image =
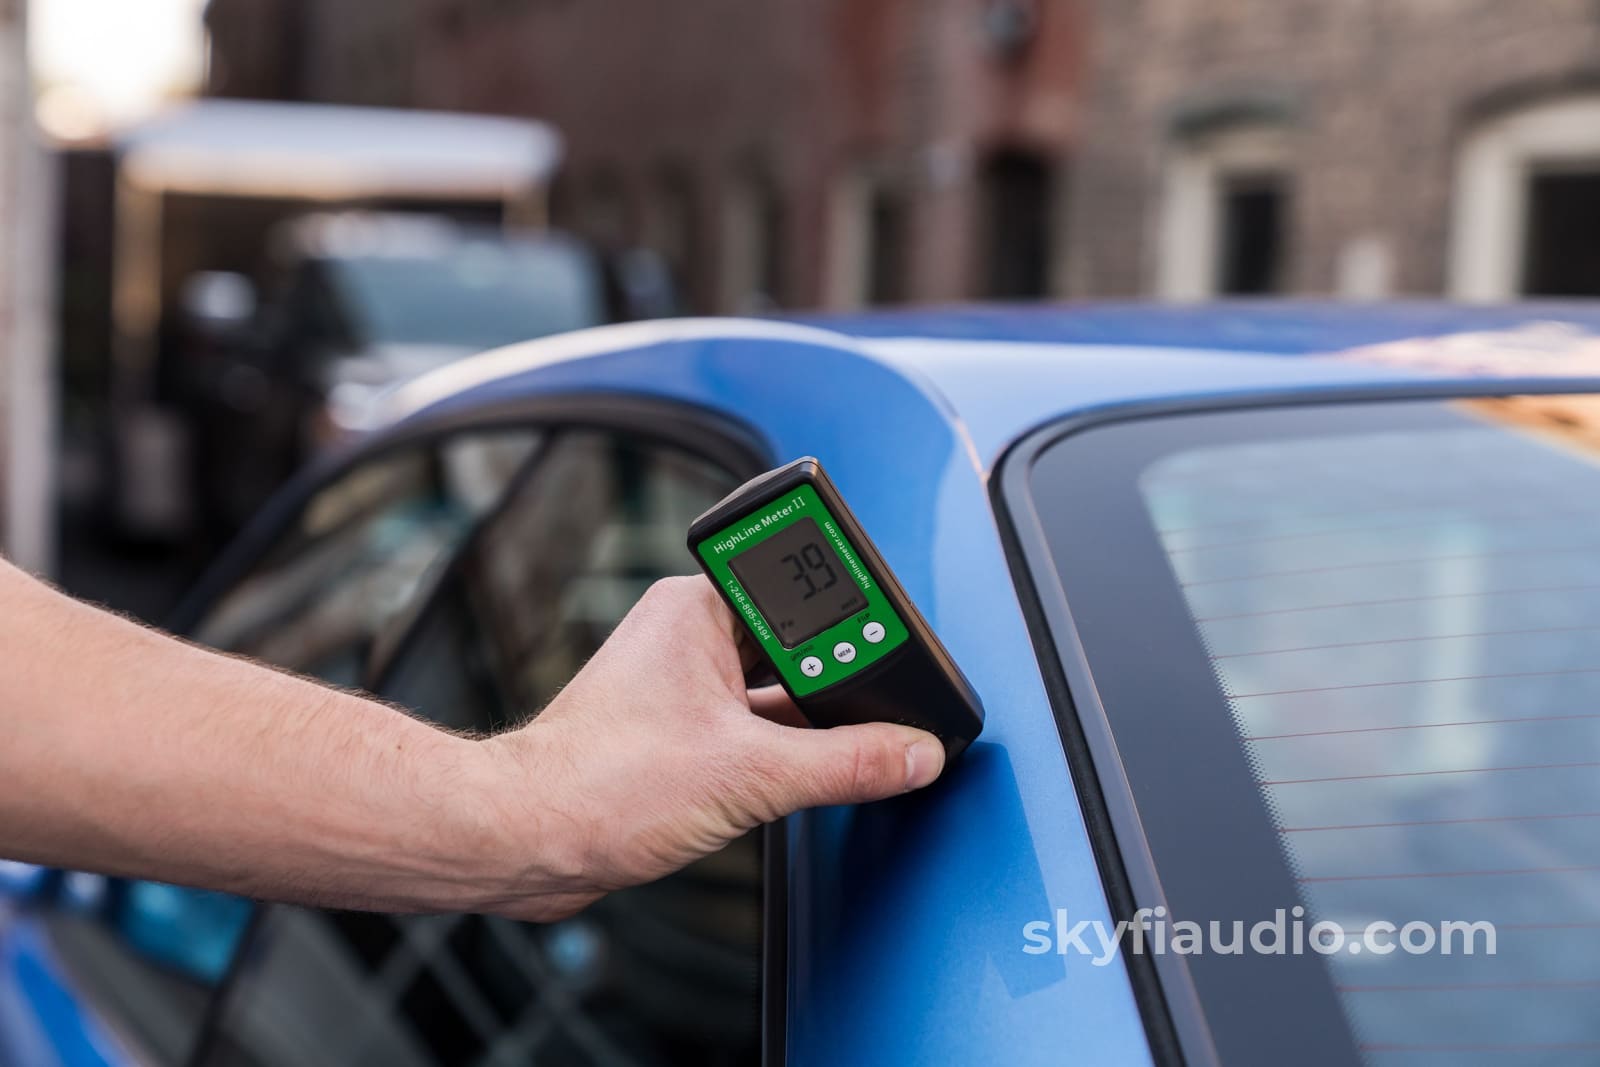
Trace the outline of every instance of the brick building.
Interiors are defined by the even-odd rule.
[[[773,306],[846,308],[868,303],[1043,294],[1059,287],[1059,202],[1076,130],[1082,32],[1078,0],[694,0],[668,4],[621,0],[390,0],[212,0],[207,16],[213,48],[212,93],[524,114],[553,121],[568,137],[569,161],[557,190],[557,219],[609,246],[651,246],[671,262],[693,309],[728,312]],[[275,86],[249,76],[251,39],[237,30],[266,4],[281,8],[279,25],[297,36],[299,64],[278,64]]]
[[[212,0],[213,47],[225,56],[229,22],[266,3],[303,12],[279,23],[305,35],[301,63],[274,92],[283,96],[536,114],[555,121],[571,138],[572,161],[561,187],[562,219],[611,244],[649,244],[674,259],[698,309],[731,311],[768,304],[803,307],[1003,295],[1201,299],[1227,294],[1298,293],[1365,298],[1417,294],[1497,301],[1527,294],[1600,294],[1600,92],[1600,8],[1591,0],[930,0],[682,0],[403,0]],[[249,91],[223,78],[214,92]]]
[[[1084,296],[1151,294],[1190,300],[1223,293],[1288,292],[1370,297],[1394,294],[1445,294],[1466,299],[1504,299],[1523,294],[1600,293],[1600,8],[1591,0],[1211,0],[1098,0],[1092,15],[1095,44],[1085,85],[1069,215],[1065,291]]]
[[[210,0],[205,15],[207,38],[207,90],[215,94],[254,99],[295,99],[301,95],[304,60],[304,27],[311,5],[283,0]]]

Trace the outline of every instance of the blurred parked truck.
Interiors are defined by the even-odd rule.
[[[236,529],[292,471],[319,453],[375,425],[380,400],[390,387],[484,349],[603,323],[613,317],[602,267],[595,253],[571,238],[551,233],[517,236],[436,217],[395,214],[313,214],[280,226],[272,236],[267,299],[258,305],[255,286],[246,275],[211,270],[190,276],[182,293],[183,329],[177,348],[184,378],[180,405],[189,429],[192,504],[207,533],[218,538]]]
[[[546,228],[547,189],[561,157],[560,137],[544,123],[500,117],[302,104],[205,100],[124,131],[113,141],[112,328],[98,488],[104,529],[120,537],[162,543],[216,542],[231,533],[292,470],[321,448],[362,427],[365,408],[384,388],[451,359],[505,343],[623,318],[670,313],[676,302],[654,279],[667,276],[634,257],[612,269],[589,249]]]

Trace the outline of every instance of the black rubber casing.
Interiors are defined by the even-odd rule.
[[[870,574],[908,628],[909,639],[895,651],[863,671],[805,698],[790,694],[813,726],[824,727],[880,721],[901,723],[929,731],[944,741],[948,759],[954,759],[982,732],[984,708],[966,678],[922,616],[815,458],[804,457],[749,481],[695,520],[689,528],[688,549],[702,568],[706,567],[698,552],[701,542],[743,517],[805,484],[813,487]],[[738,618],[739,609],[714,577],[719,592]]]

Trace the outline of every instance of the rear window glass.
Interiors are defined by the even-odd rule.
[[[1162,822],[1150,850],[1174,917],[1231,919],[1229,900],[1294,907],[1351,935],[1337,952],[1196,963],[1194,980],[1227,1061],[1264,1062],[1269,1041],[1250,1051],[1252,1032],[1293,1040],[1277,1019],[1342,1020],[1342,1038],[1307,1055],[1379,1063],[1590,1063],[1600,1054],[1600,639],[1600,405],[1591,397],[1520,398],[1195,415],[1122,425],[1067,438],[1040,454],[1030,487],[1111,732],[1125,754],[1133,805],[1118,833]],[[1376,922],[1492,922],[1494,950],[1362,953],[1361,934]],[[1223,1003],[1246,988],[1263,993],[1253,1012]]]

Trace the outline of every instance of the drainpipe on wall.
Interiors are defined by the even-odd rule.
[[[50,221],[54,218],[49,162],[34,125],[32,89],[27,59],[26,0],[0,0],[0,545],[10,559],[34,573],[49,574],[54,565],[54,483],[57,392],[53,364],[53,326],[49,312],[55,273]]]

